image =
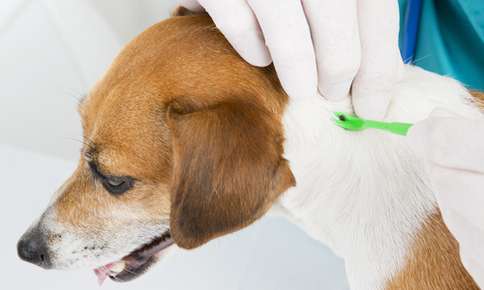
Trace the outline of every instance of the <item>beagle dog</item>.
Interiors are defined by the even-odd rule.
[[[47,209],[18,242],[18,254],[22,259],[47,269],[95,268],[100,280],[128,281],[139,276],[157,261],[168,248],[175,246],[191,249],[248,226],[265,214],[277,211],[304,229],[309,235],[327,245],[344,259],[350,287],[354,290],[435,289],[479,289],[460,262],[457,244],[442,221],[424,162],[411,151],[404,137],[371,130],[350,133],[334,125],[331,119],[333,111],[349,110],[350,104],[332,104],[321,98],[290,100],[281,87],[273,68],[257,68],[249,65],[238,56],[206,14],[173,17],[148,29],[128,45],[116,59],[106,74],[81,103],[79,109],[82,118],[84,145],[77,169],[55,195]],[[454,80],[409,66],[392,93],[393,99],[387,116],[387,120],[413,122],[425,119],[435,108],[443,108],[450,113],[471,118],[482,118],[482,114],[468,91]]]

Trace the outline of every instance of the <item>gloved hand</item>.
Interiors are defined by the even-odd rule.
[[[427,160],[433,185],[436,191],[436,196],[443,215],[444,220],[451,232],[459,242],[461,258],[464,265],[480,287],[484,288],[484,121],[465,120],[456,118],[431,118],[414,126],[407,137],[410,144],[416,152]]]
[[[379,119],[384,118],[390,99],[389,90],[398,79],[403,66],[398,47],[399,13],[397,0],[222,0],[181,0],[179,4],[193,11],[206,10],[231,44],[246,61],[256,66],[267,66],[273,61],[283,87],[291,98],[315,97],[320,93],[329,100],[336,101],[348,98],[352,86],[352,100],[356,114],[364,118]]]

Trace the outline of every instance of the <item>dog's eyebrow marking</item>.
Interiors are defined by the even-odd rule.
[[[101,180],[105,180],[106,179],[106,175],[105,175],[99,170],[99,166],[98,165],[94,160],[89,160],[88,163],[90,169],[94,177]]]

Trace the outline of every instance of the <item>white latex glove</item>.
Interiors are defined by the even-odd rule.
[[[465,120],[456,118],[431,118],[414,126],[407,137],[414,150],[428,161],[432,182],[436,192],[437,199],[443,215],[444,220],[449,229],[459,242],[461,258],[464,265],[480,287],[484,289],[484,121]]]
[[[222,0],[180,0],[181,5],[193,11],[201,11],[205,9],[231,44],[246,61],[257,66],[267,66],[273,61],[283,87],[291,98],[315,97],[320,93],[330,101],[339,101],[349,97],[351,86],[353,105],[356,113],[363,118],[379,119],[384,117],[390,100],[389,90],[398,79],[403,66],[398,47],[399,13],[397,0]]]

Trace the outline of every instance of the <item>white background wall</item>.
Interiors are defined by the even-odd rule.
[[[80,137],[80,126],[76,111],[76,99],[87,93],[92,85],[100,76],[123,45],[133,37],[150,25],[168,16],[170,10],[174,5],[174,1],[158,0],[0,0],[0,82],[1,86],[0,109],[0,139],[24,148],[70,159],[77,158],[78,143],[74,140]],[[26,127],[30,133],[25,134]]]
[[[96,279],[88,270],[69,272],[44,271],[22,262],[16,256],[15,244],[18,238],[45,206],[50,196],[74,168],[80,147],[80,126],[76,111],[77,99],[89,91],[90,87],[105,69],[124,43],[150,25],[166,17],[175,2],[164,0],[0,0],[0,182],[0,196],[4,199],[0,203],[0,252],[2,259],[0,265],[0,289],[73,289],[97,289]],[[266,218],[257,224],[239,233],[217,240],[198,250],[179,253],[168,258],[139,280],[126,284],[107,284],[104,289],[141,289],[254,290],[325,289],[334,290],[347,289],[342,262],[321,245],[311,240],[297,228],[281,220]]]

